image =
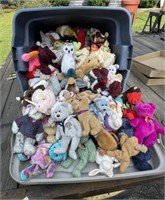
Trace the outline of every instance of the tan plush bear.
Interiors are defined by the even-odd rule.
[[[123,135],[121,137],[120,142],[121,146],[121,150],[107,151],[105,151],[101,149],[99,149],[99,151],[102,155],[106,153],[108,155],[114,157],[120,161],[121,162],[120,171],[121,172],[123,173],[127,171],[126,170],[130,163],[130,159],[131,157],[136,155],[140,152],[142,152],[146,153],[147,151],[147,147],[144,145],[138,144],[138,139],[135,137],[134,136],[129,138],[128,137],[127,135],[123,133]]]
[[[100,147],[105,150],[112,150],[117,149],[118,144],[118,140],[114,133],[110,133],[103,128],[100,122],[88,109],[90,101],[88,98],[79,94],[76,97],[71,103],[73,107],[73,108],[77,114],[78,119],[82,127],[83,132],[82,133],[83,136],[86,136],[90,134],[94,136],[99,146]]]
[[[48,142],[53,144],[54,143],[56,142],[55,134],[56,130],[56,126],[51,127],[49,126],[50,127],[46,127],[45,126],[44,131],[47,135],[47,138],[46,138]]]
[[[103,66],[103,62],[102,64],[96,55],[95,57],[89,58],[89,57],[85,59],[84,63],[82,63],[80,67],[77,69],[76,70],[76,77],[79,78],[83,78],[85,74],[92,70],[92,69],[99,68]]]

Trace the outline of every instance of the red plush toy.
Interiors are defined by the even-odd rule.
[[[142,94],[140,88],[139,88],[135,86],[133,87],[132,87],[125,92],[123,93],[121,98],[122,98],[125,105],[125,109],[123,111],[123,117],[127,118],[131,120],[137,117],[137,114],[135,110],[135,105],[141,102],[142,102]]]
[[[84,81],[88,83],[87,84],[88,88],[89,88],[94,92],[100,93],[106,90],[106,86],[108,79],[107,77],[108,73],[108,69],[103,67],[104,68],[97,68],[92,70],[87,74],[84,76]]]
[[[79,28],[81,29],[77,29],[76,33],[77,37],[77,41],[81,43],[81,45],[80,49],[84,48],[85,44],[85,39],[86,33],[85,29]]]

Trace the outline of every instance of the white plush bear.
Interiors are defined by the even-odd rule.
[[[51,112],[51,116],[49,120],[50,123],[55,122],[56,122],[57,126],[56,133],[56,140],[62,139],[61,140],[61,147],[58,148],[53,151],[57,154],[58,154],[66,152],[68,149],[69,147],[69,156],[74,159],[77,159],[77,155],[75,150],[76,150],[78,146],[80,141],[80,137],[82,136],[82,129],[80,124],[78,120],[74,117],[73,112],[72,105],[65,102],[58,102],[52,107]],[[69,146],[70,144],[70,148]]]
[[[29,114],[22,116],[13,121],[12,126],[12,130],[13,134],[16,134],[15,139],[13,150],[14,153],[23,153],[26,155],[30,155],[30,156],[34,154],[36,150],[36,146],[35,145],[36,141],[39,142],[43,140],[43,136],[44,132],[42,122],[43,115],[41,113],[37,112],[34,113],[32,108],[29,113]]]

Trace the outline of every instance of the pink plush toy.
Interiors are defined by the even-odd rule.
[[[39,56],[39,51],[35,50],[34,51],[30,51],[32,52],[22,54],[22,60],[25,62],[29,62],[29,66],[28,71],[29,71],[27,75],[28,78],[31,77],[33,78],[34,77],[34,73],[38,68],[39,70],[40,65]]]
[[[34,111],[35,112],[37,111],[47,115],[50,115],[50,112],[52,107],[56,102],[56,98],[54,94],[51,90],[47,89],[43,90],[41,89],[37,89],[33,94],[31,98],[32,101],[28,100],[25,100],[35,106]]]
[[[153,103],[138,103],[135,107],[135,109],[137,113],[138,117],[130,121],[131,126],[135,127],[134,133],[134,137],[135,136],[138,138],[139,144],[143,144],[147,146],[148,147],[152,147],[156,142],[158,132],[159,133],[163,135],[165,135],[165,128],[160,125],[156,120],[152,118],[154,114],[156,107]]]

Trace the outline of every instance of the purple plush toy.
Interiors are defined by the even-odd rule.
[[[165,128],[160,125],[156,120],[152,118],[154,114],[156,107],[153,103],[138,103],[135,107],[138,117],[130,121],[131,126],[135,127],[134,133],[134,137],[135,136],[138,138],[139,144],[143,144],[150,148],[151,147],[156,143],[157,136],[159,133],[163,135],[165,135]]]

